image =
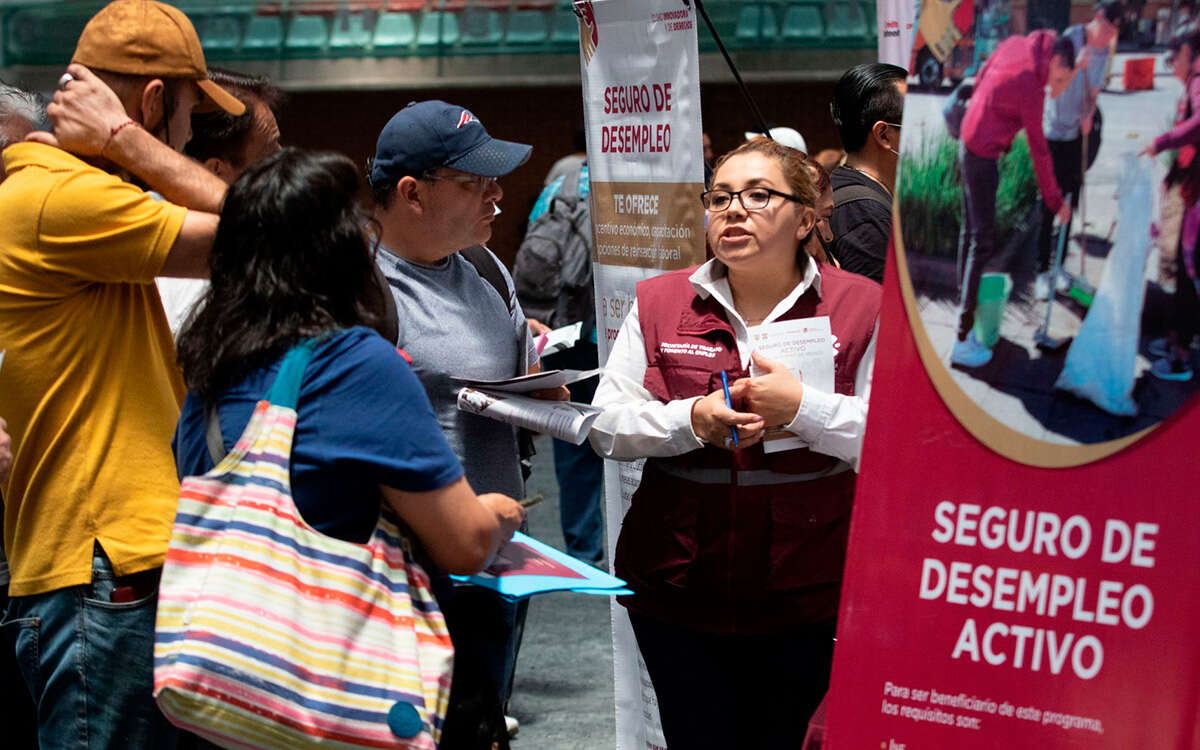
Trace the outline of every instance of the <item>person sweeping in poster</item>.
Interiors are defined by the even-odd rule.
[[[960,155],[964,193],[964,213],[959,252],[966,257],[960,282],[961,292],[957,341],[951,353],[952,365],[969,368],[981,367],[991,360],[992,350],[973,331],[981,277],[985,267],[994,257],[997,249],[995,223],[997,190],[999,181],[997,159],[1009,149],[1018,132],[1025,129],[1039,189],[1047,209],[1064,224],[1070,219],[1071,207],[1065,203],[1056,180],[1042,125],[1046,86],[1052,99],[1060,95],[1071,81],[1075,62],[1075,48],[1071,40],[1041,29],[1026,36],[1011,37],[1000,44],[981,72],[962,121]]]

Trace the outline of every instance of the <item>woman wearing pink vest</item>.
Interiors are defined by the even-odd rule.
[[[802,154],[763,138],[743,144],[717,162],[711,190],[702,197],[708,212],[708,239],[716,258],[697,268],[668,273],[638,284],[636,303],[617,337],[593,403],[606,409],[594,426],[590,442],[599,453],[615,459],[649,458],[617,543],[614,566],[635,593],[620,600],[628,609],[642,654],[656,691],[664,733],[671,750],[694,748],[792,748],[800,744],[808,718],[827,688],[854,480],[866,415],[881,288],[873,281],[814,261],[802,249],[814,228],[817,191]],[[828,317],[835,338],[833,392],[806,386],[780,363],[754,355],[760,376],[750,377],[751,335],[764,323]],[[762,446],[763,429],[782,427],[800,439],[800,448],[767,454]],[[721,374],[729,380],[732,409],[726,406]]]

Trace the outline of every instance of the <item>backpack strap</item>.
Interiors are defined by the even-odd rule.
[[[497,261],[481,244],[460,250],[460,255],[470,263],[484,280],[492,286],[504,302],[511,316],[513,309],[512,296]],[[518,451],[520,460],[523,481],[528,479],[532,470],[531,457],[537,453],[533,441],[534,433],[523,428],[517,428]],[[525,370],[525,351],[522,340],[518,340],[518,355],[522,364],[521,373]]]
[[[216,404],[211,402],[206,404],[205,411],[206,441],[207,447],[214,466],[220,463],[226,453],[224,449],[223,440],[219,419],[219,414]]]
[[[472,265],[480,276],[492,286],[503,301],[510,314],[513,312],[512,297],[506,281],[499,267],[498,263],[484,247],[479,245],[460,250],[460,255]]]
[[[892,202],[885,198],[872,188],[865,185],[853,184],[840,187],[833,191],[834,205],[839,206],[853,202],[864,200],[870,200],[885,208],[890,215],[892,208]]]
[[[574,200],[579,198],[579,184],[581,180],[583,167],[586,161],[564,175],[564,179],[558,192],[554,197],[555,199],[560,198],[567,200]]]

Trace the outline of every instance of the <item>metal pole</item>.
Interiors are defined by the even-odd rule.
[[[694,0],[696,7],[708,28],[735,79],[738,86],[760,130],[765,136],[770,137],[769,129],[766,122],[746,86],[739,72],[716,30],[705,8],[702,0]]]

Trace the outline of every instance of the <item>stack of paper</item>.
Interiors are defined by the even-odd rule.
[[[586,439],[592,424],[602,409],[584,403],[540,399],[519,395],[530,391],[555,388],[598,375],[601,369],[582,371],[565,369],[548,371],[497,381],[475,380],[459,378],[452,379],[464,386],[458,393],[458,409],[480,415],[579,445]]]
[[[825,393],[833,393],[835,384],[834,370],[835,350],[829,317],[821,317],[782,321],[751,327],[748,331],[752,348],[762,356],[779,361],[786,365],[804,385]],[[804,441],[781,427],[768,430],[763,440],[763,451],[770,453],[804,447]],[[762,374],[752,363],[751,376]]]
[[[455,579],[491,589],[508,598],[517,599],[540,593],[562,591],[611,596],[631,594],[623,580],[597,569],[518,531],[510,541],[501,547],[491,565],[481,573],[469,576],[450,576]]]

